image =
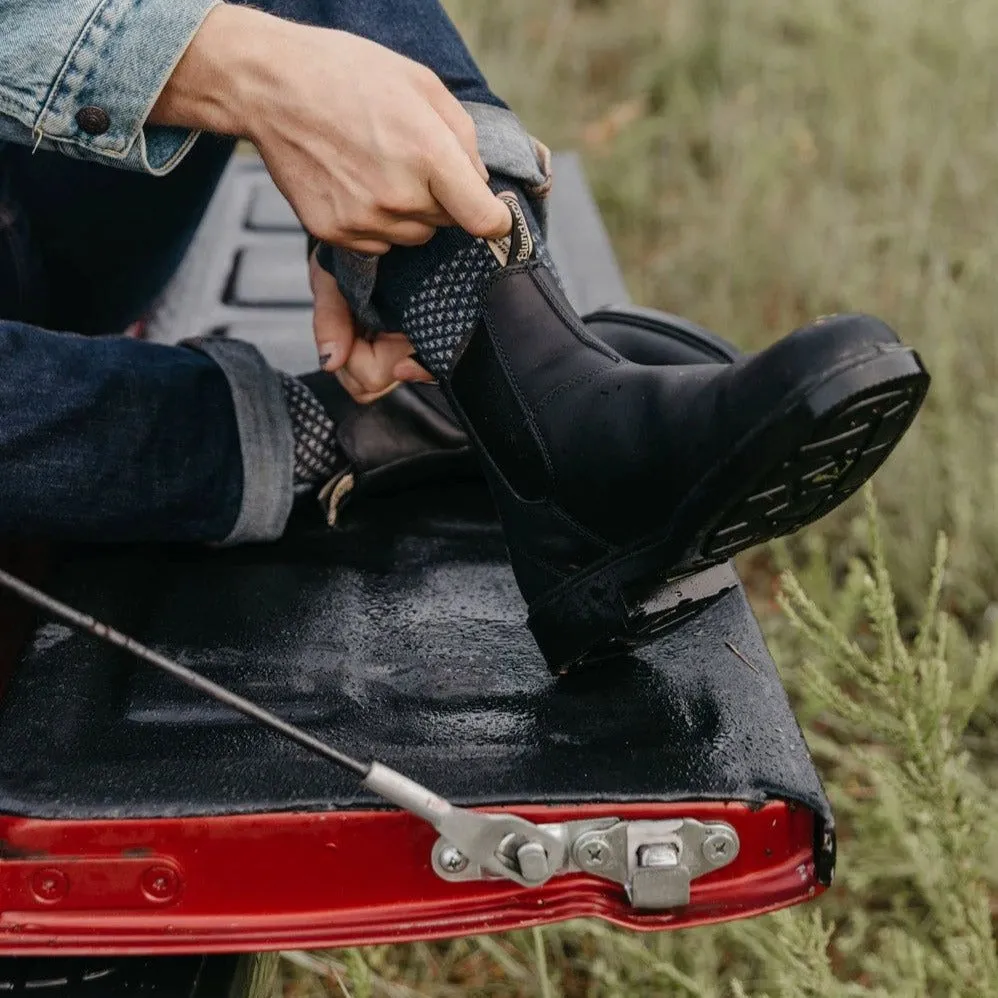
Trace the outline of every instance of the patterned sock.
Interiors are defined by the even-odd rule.
[[[333,475],[336,458],[335,424],[312,391],[300,380],[281,372],[280,376],[286,403],[292,423],[294,442],[294,488],[297,495],[328,481]]]
[[[388,328],[403,330],[415,348],[419,361],[438,379],[446,376],[457,348],[475,326],[482,312],[482,295],[487,279],[503,265],[511,244],[508,238],[495,243],[471,236],[458,227],[437,230],[430,242],[418,247],[395,247],[380,261],[373,302]],[[522,235],[518,242],[529,257],[531,251],[551,267],[551,262],[542,239],[539,225],[527,206],[529,201],[515,182],[501,176],[492,178],[490,186],[508,204]]]

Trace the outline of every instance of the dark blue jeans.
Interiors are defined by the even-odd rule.
[[[232,357],[112,336],[144,313],[179,264],[232,151],[232,142],[205,135],[172,173],[160,179],[10,146],[0,146],[0,536],[31,536],[90,541],[162,540],[228,542],[271,539],[281,534],[291,507],[292,438],[276,377],[248,345],[235,343]],[[350,31],[388,46],[432,68],[462,102],[509,115],[501,101],[493,95],[438,0],[259,0],[254,4],[291,19]],[[485,136],[496,149],[482,154],[490,168],[503,158],[502,130]]]

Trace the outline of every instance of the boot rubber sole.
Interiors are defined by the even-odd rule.
[[[928,389],[929,377],[915,351],[899,345],[867,355],[832,373],[792,400],[745,440],[693,490],[662,530],[591,566],[530,605],[528,624],[553,674],[631,652],[714,603],[739,583],[727,561],[738,552],[795,531],[827,514],[856,492],[879,468],[912,423]],[[733,489],[727,486],[723,503],[717,501],[718,481],[741,483]]]

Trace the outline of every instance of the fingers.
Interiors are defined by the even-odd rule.
[[[441,143],[442,148],[432,159],[429,187],[432,194],[458,225],[472,235],[484,238],[500,238],[511,232],[512,220],[509,210],[491,191],[472,165],[454,135],[449,134]]]
[[[434,108],[451,130],[482,180],[487,182],[490,176],[479,152],[476,127],[472,118],[457,99],[441,83],[438,94],[434,95],[433,102]]]
[[[397,381],[429,383],[433,383],[436,379],[410,356],[396,364],[392,372],[393,376]]]
[[[411,220],[402,220],[387,224],[385,233],[393,245],[413,246],[423,245],[432,238],[436,230],[435,226]]]
[[[356,402],[363,405],[368,405],[388,394],[398,386],[399,381],[395,381],[386,385],[379,390],[369,391],[358,381],[354,378],[343,368],[334,373],[340,382]]]
[[[369,403],[394,388],[400,380],[394,373],[397,366],[412,355],[412,346],[403,334],[397,333],[383,333],[372,344],[358,338],[354,343],[350,356],[342,369],[337,372],[342,384],[359,403]]]
[[[341,293],[336,280],[321,267],[313,254],[310,260],[309,273],[314,299],[313,329],[321,368],[330,372],[338,370],[350,357],[356,338],[356,330],[353,318],[346,300]]]
[[[422,179],[405,191],[396,190],[384,199],[371,216],[369,227],[358,229],[354,234],[360,237],[383,238],[392,241],[396,230],[404,235],[407,229],[411,229],[410,241],[425,235],[410,227],[420,225],[432,229],[455,224],[453,218],[434,198],[430,192],[426,180]]]
[[[373,236],[361,235],[344,238],[340,240],[331,240],[336,244],[357,253],[373,256],[384,256],[391,248],[391,243]]]
[[[433,207],[429,209],[409,212],[405,214],[406,219],[417,222],[437,228],[451,226],[456,224],[453,218],[438,204],[430,198]]]
[[[357,234],[342,243],[345,247],[359,253],[380,256],[388,252],[393,245],[410,246],[418,246],[427,243],[434,235],[437,227],[455,223],[441,208],[433,217],[433,221],[427,221],[428,215],[424,215],[420,218],[411,217],[395,218],[387,215],[378,220],[377,227]]]
[[[432,377],[412,359],[412,346],[402,333],[382,333],[371,344],[357,337],[355,323],[346,300],[340,291],[336,280],[321,267],[314,253],[309,262],[309,276],[315,300],[314,331],[321,369],[337,375],[344,386],[357,401],[366,404],[380,398],[403,381],[433,381]]]
[[[478,147],[476,127],[470,115],[437,75],[425,67],[419,66],[417,82],[434,109],[455,136],[475,170],[486,183],[489,178],[488,171],[480,155]]]

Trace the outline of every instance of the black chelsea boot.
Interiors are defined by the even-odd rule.
[[[726,364],[659,366],[631,363],[589,332],[566,300],[551,272],[535,258],[528,230],[522,222],[514,228],[507,264],[488,283],[482,319],[460,348],[441,387],[476,447],[502,522],[514,573],[528,607],[528,624],[553,672],[637,648],[691,611],[683,580],[773,537],[789,534],[827,513],[856,491],[879,467],[912,422],[930,383],[919,357],[882,322],[866,315],[827,316],[794,332],[767,349]]]

